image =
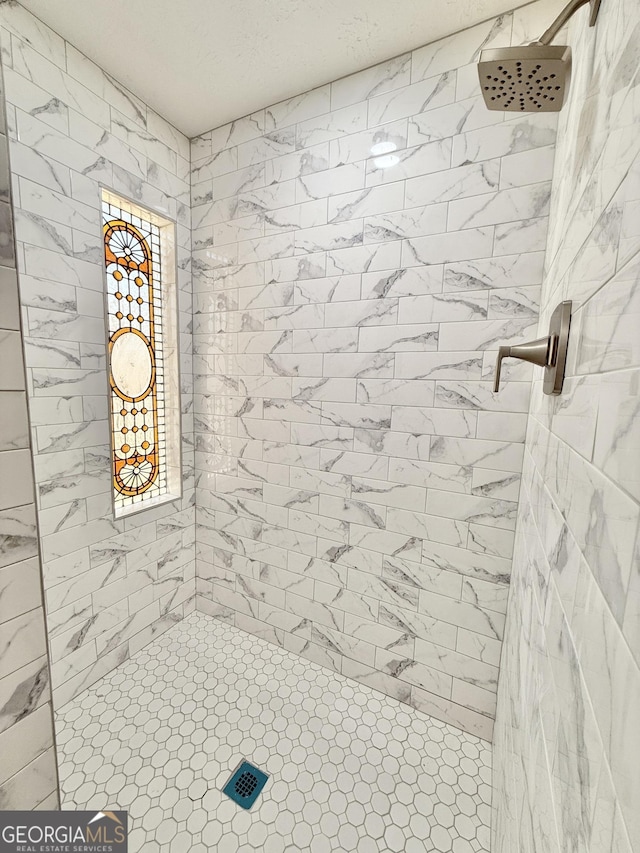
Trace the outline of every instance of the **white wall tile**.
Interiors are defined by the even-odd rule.
[[[103,280],[100,234],[99,182],[167,216],[178,219],[179,255],[190,248],[188,140],[124,88],[23,9],[15,7],[2,18],[2,41],[11,38],[13,63],[6,76],[7,101],[17,117],[17,139],[12,140],[11,164],[16,174],[16,212],[28,386],[34,430],[34,452],[48,614],[52,632],[62,623],[72,633],[92,625],[86,638],[71,642],[71,634],[51,644],[55,701],[64,701],[129,656],[129,640],[148,625],[154,612],[158,631],[170,625],[160,614],[161,573],[176,562],[175,544],[152,524],[124,532],[125,525],[113,521],[110,500],[105,372]],[[14,558],[25,559],[35,552],[31,506],[3,510],[2,537],[20,536],[23,543]],[[4,450],[1,460],[14,484],[15,499],[28,504],[33,498],[22,457],[26,449]],[[5,340],[0,364],[11,368],[14,386],[22,372],[18,331]],[[186,355],[191,349],[191,306],[188,299],[182,301],[182,349]],[[152,564],[141,587],[141,577],[127,573],[126,550],[131,564],[144,553]],[[12,442],[20,442],[24,426],[17,397],[16,417],[6,424]],[[181,537],[182,565],[193,563],[193,535]],[[183,592],[165,605],[169,612],[183,615]],[[132,613],[145,599],[145,619],[130,618],[129,595]],[[192,576],[185,571],[182,587],[195,594]],[[193,445],[185,418],[186,449]],[[183,374],[185,390],[192,384],[189,370]],[[147,608],[145,596],[158,605],[155,611]],[[152,555],[148,547],[157,537],[158,546]],[[190,293],[189,275],[180,284]],[[123,596],[114,602],[114,585]],[[185,480],[188,484],[191,472],[185,465]],[[210,165],[210,180],[219,173]],[[237,169],[237,158],[228,167]]]
[[[528,218],[546,222],[555,122],[548,117],[521,118],[509,124],[485,110],[476,85],[456,104],[457,69],[473,63],[484,45],[510,44],[510,14],[332,84],[317,90],[266,110],[264,133],[257,120],[237,126],[223,128],[193,141],[192,202],[200,229],[194,236],[197,259],[223,238],[226,260],[257,267],[231,267],[224,280],[207,271],[197,303],[196,433],[199,504],[216,507],[216,515],[198,526],[197,537],[226,553],[223,577],[201,591],[241,627],[304,651],[299,635],[301,619],[319,657],[330,667],[364,666],[378,676],[381,687],[455,723],[490,735],[522,458],[530,373],[510,376],[499,398],[490,392],[490,361],[498,343],[523,340],[535,329],[543,260],[539,225],[528,231]],[[452,650],[445,663],[417,658],[415,636]],[[237,559],[263,559],[258,588]],[[211,195],[206,170],[219,157],[228,159]],[[304,578],[282,597],[283,563]],[[258,379],[290,383],[271,392],[251,390]],[[252,612],[251,598],[260,596],[270,612]],[[398,658],[384,650],[393,640],[403,643]],[[243,166],[265,159],[266,171],[254,171]],[[224,385],[211,379],[212,367],[225,373]],[[295,150],[285,153],[296,121]],[[497,227],[500,231],[499,258],[493,250]],[[238,299],[218,298],[237,287]],[[237,164],[227,152],[238,143]],[[277,480],[262,466],[277,466]],[[207,562],[197,572],[208,578]],[[457,633],[466,633],[456,650]]]
[[[632,793],[638,787],[637,770],[628,761],[637,743],[640,671],[637,594],[639,494],[637,487],[638,360],[637,355],[637,277],[640,234],[638,219],[621,230],[625,200],[637,196],[638,147],[631,129],[638,121],[638,81],[622,73],[617,57],[628,54],[637,65],[638,47],[633,35],[640,25],[638,4],[626,3],[602,8],[595,28],[587,27],[587,16],[575,15],[566,39],[574,51],[573,79],[559,125],[550,207],[551,220],[542,293],[540,330],[544,332],[550,313],[560,300],[573,300],[569,366],[563,395],[555,398],[542,395],[540,376],[535,372],[513,562],[514,572],[502,658],[495,735],[494,849],[500,853],[520,847],[523,835],[556,851],[573,846],[595,853],[604,849],[633,850],[640,844],[640,824]],[[492,141],[483,129],[454,140],[454,158],[473,152],[502,157],[501,187],[523,185],[518,171],[538,165],[541,175],[548,175],[549,161],[544,147],[529,149],[533,136],[523,123],[520,143],[509,142],[509,121]],[[536,38],[547,23],[540,18],[547,4],[534,4],[514,13],[514,34]],[[535,241],[535,221],[509,234],[507,225],[495,228],[499,253],[512,241],[520,253],[527,240]],[[518,814],[533,816],[526,829],[513,817]],[[484,697],[467,695],[468,705],[478,708]],[[521,425],[515,421],[501,428],[520,433]],[[484,420],[483,431],[501,426]],[[472,652],[467,637],[462,642]]]
[[[0,271],[0,426],[0,735],[4,760],[0,780],[0,798],[6,807],[33,809],[45,798],[53,809],[59,805],[55,762],[51,697],[48,673],[47,644],[34,502],[35,494],[29,428],[22,347],[17,275],[15,265],[10,187],[7,179],[2,188],[2,264]],[[4,85],[0,74],[0,161],[7,164],[8,142],[5,134]],[[60,60],[60,41],[52,35],[46,44],[50,57]],[[8,43],[6,32],[2,43]]]

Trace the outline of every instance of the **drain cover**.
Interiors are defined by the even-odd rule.
[[[246,761],[242,761],[234,771],[222,790],[232,800],[245,809],[250,809],[254,804],[268,779],[268,775]]]

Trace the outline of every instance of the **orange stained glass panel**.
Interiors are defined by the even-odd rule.
[[[107,284],[108,349],[112,439],[112,466],[115,508],[130,507],[152,497],[157,497],[167,492],[164,375],[162,336],[162,269],[159,228],[152,223],[104,200],[103,209],[104,254]]]

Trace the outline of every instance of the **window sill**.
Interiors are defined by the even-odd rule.
[[[137,504],[133,504],[124,508],[118,509],[114,509],[114,519],[120,520],[164,505],[173,502],[181,500],[182,494],[165,494],[158,497],[147,500]]]

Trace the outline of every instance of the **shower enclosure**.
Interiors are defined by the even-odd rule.
[[[635,1],[605,2],[590,28],[590,8],[578,9],[562,38],[574,55],[563,111],[516,114],[486,108],[477,72],[485,51],[525,49],[559,11],[546,0],[513,11],[189,139],[18,3],[0,9],[8,157],[0,190],[0,809],[128,811],[130,851],[632,851],[640,844],[636,719],[640,703],[638,630],[638,10]],[[107,313],[124,327],[145,371],[145,391],[156,388],[155,359],[133,337],[151,341],[149,280],[175,270],[181,489],[159,487],[158,503],[129,513],[155,463],[152,442],[132,429],[157,425],[122,377],[108,383]],[[571,324],[562,394],[543,394],[543,372],[525,361],[504,359],[499,392],[493,390],[496,354],[546,335],[553,309],[571,302]],[[103,192],[108,226],[153,239],[175,234],[175,252],[131,263],[104,253]],[[127,290],[107,277],[127,268]]]

